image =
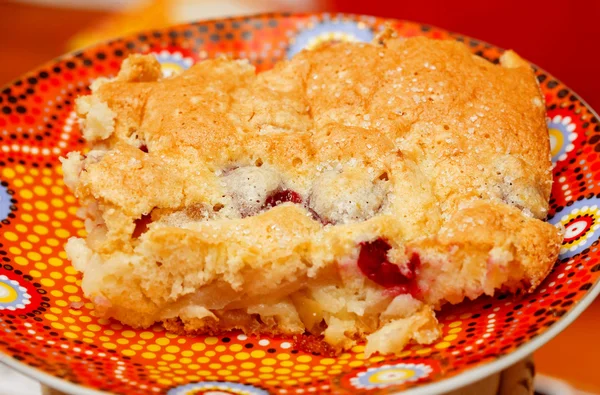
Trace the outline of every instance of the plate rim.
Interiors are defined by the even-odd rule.
[[[597,281],[582,299],[577,302],[565,315],[561,317],[548,329],[543,333],[522,345],[513,351],[494,360],[464,371],[448,378],[443,378],[438,381],[399,391],[391,392],[392,395],[425,395],[443,393],[462,388],[499,372],[527,357],[554,338],[570,325],[600,294],[600,280]],[[30,69],[14,78],[0,87],[4,89],[13,85],[27,75],[48,65],[54,64],[58,61],[73,57],[77,54],[111,42],[146,32],[184,26],[221,21],[228,21],[246,18],[258,18],[269,16],[281,18],[321,16],[326,15],[340,17],[361,18],[374,18],[386,21],[392,21],[413,23],[419,26],[426,26],[444,31],[450,35],[448,39],[456,41],[458,37],[476,41],[506,52],[506,49],[471,36],[426,23],[405,19],[354,13],[334,12],[323,11],[321,12],[267,12],[219,18],[200,19],[182,23],[172,24],[155,29],[147,28],[101,41],[57,56]],[[74,383],[62,378],[57,377],[37,368],[31,367],[0,350],[0,362],[22,374],[54,389],[73,395],[110,395],[110,393]],[[550,76],[570,91],[587,109],[595,118],[600,119],[598,114],[581,96],[555,76],[536,64],[525,59],[536,71],[540,71]]]

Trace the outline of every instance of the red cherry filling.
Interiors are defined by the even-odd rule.
[[[132,236],[133,238],[137,238],[139,237],[148,230],[148,226],[152,221],[151,215],[149,214],[145,214],[147,215],[142,215],[142,217],[141,218],[134,221],[135,225],[135,228]]]
[[[374,282],[384,287],[394,291],[394,294],[402,294],[409,293],[414,296],[419,292],[416,283],[416,277],[420,263],[419,255],[414,254],[405,266],[401,267],[388,261],[387,254],[391,247],[384,239],[380,238],[373,241],[361,243],[361,248],[358,259],[358,265],[362,273],[368,278]]]
[[[301,196],[297,193],[293,191],[289,190],[280,190],[268,196],[265,202],[265,207],[274,207],[280,204],[287,202],[291,202],[297,204],[301,204],[302,200]]]

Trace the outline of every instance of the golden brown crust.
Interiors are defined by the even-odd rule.
[[[139,327],[180,317],[190,330],[219,330],[229,326],[226,319],[213,316],[220,310],[248,309],[242,329],[255,328],[252,314],[275,317],[277,331],[303,334],[305,317],[291,294],[310,291],[317,300],[317,285],[347,289],[346,301],[353,310],[324,311],[325,336],[361,337],[386,324],[358,325],[361,317],[385,308],[392,298],[381,296],[382,287],[365,279],[355,265],[361,243],[382,238],[390,242],[389,261],[403,266],[416,253],[421,263],[418,281],[421,301],[436,307],[448,302],[455,303],[500,289],[534,289],[544,277],[557,257],[562,236],[553,226],[541,221],[547,214],[551,183],[551,170],[543,101],[530,67],[514,53],[506,52],[499,67],[473,55],[460,43],[419,38],[399,39],[383,34],[380,44],[336,43],[302,53],[259,75],[248,62],[223,59],[207,60],[176,77],[158,79],[158,64],[151,56],[130,57],[116,79],[95,84],[92,96],[81,98],[80,111],[95,149],[85,158],[73,153],[64,161],[65,180],[88,209],[88,241],[71,240],[67,253],[84,274],[83,286],[87,295],[101,298],[105,314]],[[267,196],[283,189],[295,191],[304,204],[289,203],[265,210]],[[141,236],[139,222],[143,216],[153,221]],[[226,298],[220,305],[206,295],[217,291]],[[335,347],[348,347],[344,340]]]

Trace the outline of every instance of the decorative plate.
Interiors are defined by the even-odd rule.
[[[406,389],[409,394],[445,392],[483,378],[525,357],[565,328],[600,292],[600,230],[600,127],[597,116],[573,92],[543,70],[535,68],[547,105],[555,177],[549,221],[566,227],[566,236],[560,257],[553,270],[535,293],[526,295],[500,295],[446,308],[439,315],[444,335],[432,346],[409,345],[401,355],[364,357],[362,345],[336,358],[304,353],[282,338],[251,338],[239,333],[230,333],[217,337],[192,337],[173,335],[158,327],[137,331],[97,317],[79,289],[80,278],[67,259],[62,247],[69,236],[85,234],[83,222],[76,217],[77,202],[64,185],[58,157],[83,146],[73,108],[73,98],[86,93],[91,82],[99,76],[113,76],[129,52],[154,53],[167,75],[190,67],[193,63],[222,54],[251,60],[260,71],[272,67],[275,62],[326,40],[370,41],[387,21],[403,36],[425,35],[432,38],[461,40],[477,54],[497,63],[502,49],[436,28],[405,21],[350,15],[302,15],[272,14],[188,24],[144,33],[91,47],[55,60],[13,82],[0,93],[0,347],[5,363],[65,392],[81,394],[102,391],[124,394],[231,394],[360,393],[387,394]]]

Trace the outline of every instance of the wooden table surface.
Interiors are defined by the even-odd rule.
[[[0,51],[2,62],[0,62],[0,86],[16,78],[22,73],[65,52],[65,43],[75,33],[108,15],[108,13],[99,11],[64,9],[44,8],[37,6],[6,2],[1,2],[0,7]],[[596,301],[566,330],[539,350],[535,355],[538,371],[548,375],[565,379],[581,389],[589,392],[600,393],[600,375],[597,371],[600,348],[598,337],[600,330],[600,301]]]

